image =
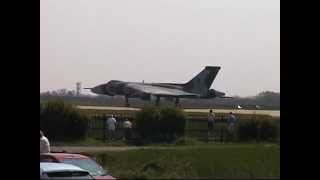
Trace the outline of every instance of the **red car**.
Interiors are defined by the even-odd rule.
[[[105,170],[95,161],[89,157],[85,156],[85,155],[69,153],[43,153],[45,154],[40,154],[40,162],[52,162],[70,164],[77,166],[83,169],[88,171],[92,177],[93,176],[96,180],[115,180],[115,178],[108,174],[106,170]]]

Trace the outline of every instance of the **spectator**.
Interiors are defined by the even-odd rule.
[[[111,115],[110,119],[109,117],[107,121],[108,134],[108,138],[109,142],[114,139],[116,127],[116,122],[117,124],[116,118],[115,120],[114,115]]]
[[[126,140],[130,140],[132,134],[131,130],[132,128],[132,124],[128,118],[127,117],[123,124],[123,126],[125,130],[125,138]]]
[[[233,139],[234,136],[235,126],[237,120],[235,116],[232,112],[229,113],[228,124],[228,131],[230,135]]]
[[[212,138],[214,134],[213,128],[214,129],[215,118],[215,114],[213,112],[211,108],[208,115],[208,141],[210,140],[211,134],[212,132]],[[214,139],[213,140],[214,142]]]
[[[40,129],[40,153],[49,153],[50,151],[50,144],[48,138],[44,136],[44,134]]]

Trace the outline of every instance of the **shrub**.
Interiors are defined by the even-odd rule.
[[[258,133],[257,129],[258,125],[258,121],[254,120],[243,120],[239,122],[237,134],[239,135],[237,136],[239,141],[246,141],[256,139],[254,138],[258,137]]]
[[[85,138],[87,129],[87,117],[79,113],[76,108],[69,104],[67,104],[60,100],[52,101],[41,104],[40,121],[40,127],[48,138],[53,141],[74,140],[81,140]]]
[[[138,132],[145,141],[147,143],[151,141],[154,142],[170,142],[174,141],[178,137],[184,136],[185,129],[186,119],[184,112],[179,109],[171,107],[157,108],[159,107],[150,106],[144,108],[136,114],[136,126]]]
[[[260,139],[264,141],[276,140],[278,136],[278,127],[276,123],[276,122],[269,121],[267,120],[263,120],[262,122],[261,120],[260,129]]]
[[[238,127],[237,136],[239,141],[248,141],[252,140],[259,141],[267,141],[274,140],[277,138],[278,134],[278,128],[275,121],[271,121],[267,119],[263,119],[265,120],[244,120],[240,121]]]
[[[151,140],[152,138],[153,137],[159,134],[159,128],[160,122],[159,124],[160,118],[160,113],[158,109],[154,107],[150,106],[144,108],[136,114],[136,126],[137,130],[140,135],[142,139],[147,140]]]
[[[161,123],[159,127],[160,132],[162,133],[166,141],[172,141],[176,139],[178,137],[184,136],[185,130],[186,120],[186,116],[182,110],[177,108],[170,107],[167,107],[160,109],[160,123]]]

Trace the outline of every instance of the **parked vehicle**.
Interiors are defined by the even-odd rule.
[[[62,163],[71,164],[79,167],[83,169],[88,171],[92,177],[93,176],[95,180],[114,180],[115,178],[110,175],[109,174],[106,170],[101,167],[96,161],[89,157],[81,154],[65,153],[47,153],[43,154],[40,154],[40,162],[49,162]]]
[[[89,172],[76,166],[70,164],[60,163],[52,163],[40,162],[40,180],[44,180],[63,179],[84,179],[82,180],[90,179],[94,179],[90,174]]]

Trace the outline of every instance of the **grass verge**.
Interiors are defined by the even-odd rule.
[[[180,178],[178,179],[191,178],[244,178],[248,179],[267,178],[279,178],[280,174],[280,146],[273,144],[206,144],[208,145],[162,148],[153,148],[132,150],[117,152],[110,152],[92,153],[97,159],[114,177],[126,179],[127,178],[150,179],[158,178],[165,179]]]

